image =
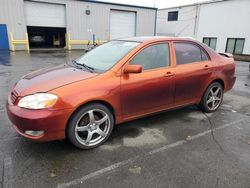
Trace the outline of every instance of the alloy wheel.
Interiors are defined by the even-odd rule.
[[[83,114],[79,119],[75,127],[75,134],[76,138],[82,145],[87,146],[94,146],[98,144],[104,140],[107,136],[109,132],[111,127],[111,123],[109,115],[104,111],[99,109],[91,109]]]
[[[222,87],[216,86],[215,86],[211,88],[208,94],[206,102],[208,109],[212,111],[216,110],[220,105],[222,101],[223,92],[221,88]]]

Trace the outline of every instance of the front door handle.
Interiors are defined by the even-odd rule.
[[[175,75],[176,74],[172,72],[168,72],[166,73],[165,73],[164,77],[171,77]]]

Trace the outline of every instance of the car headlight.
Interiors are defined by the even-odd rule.
[[[51,107],[55,104],[58,98],[56,95],[48,93],[36,93],[38,94],[29,95],[24,97],[18,102],[18,106],[22,108],[33,109],[43,109]]]

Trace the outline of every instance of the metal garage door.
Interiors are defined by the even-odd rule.
[[[135,32],[136,24],[136,13],[134,12],[125,11],[111,10],[110,17],[110,38],[113,39],[124,37],[128,37],[135,36],[136,30]]]
[[[27,25],[30,26],[50,27],[66,27],[66,16],[65,5],[46,3],[45,3],[25,1],[25,14]]]

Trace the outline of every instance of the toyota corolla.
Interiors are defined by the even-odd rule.
[[[216,111],[222,103],[224,93],[232,88],[236,80],[234,58],[229,54],[219,54],[205,45],[194,40],[181,38],[155,37],[135,37],[110,41],[98,47],[69,63],[55,67],[42,69],[31,73],[25,76],[14,85],[8,97],[7,108],[8,116],[17,132],[21,135],[32,140],[44,141],[59,140],[67,138],[77,147],[83,149],[89,149],[99,146],[108,139],[115,125],[120,123],[163,111],[190,105],[197,105],[204,111],[208,113]]]

